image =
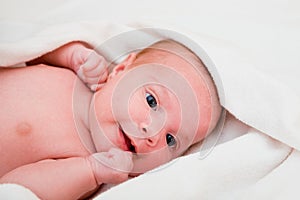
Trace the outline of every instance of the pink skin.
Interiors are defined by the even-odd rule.
[[[128,148],[120,132],[119,126],[121,125],[124,130],[124,126],[129,123],[134,126],[137,131],[134,133],[125,131],[125,133],[135,149],[133,174],[137,174],[141,173],[167,162],[180,155],[193,143],[202,139],[207,132],[210,122],[211,102],[209,90],[206,85],[205,81],[201,79],[193,67],[183,59],[177,56],[170,54],[170,58],[163,64],[186,79],[190,86],[191,91],[202,91],[201,94],[195,92],[198,104],[198,112],[202,114],[201,122],[197,126],[197,132],[185,130],[177,135],[181,121],[181,109],[179,103],[180,99],[185,97],[176,95],[169,90],[168,86],[164,86],[153,83],[143,87],[137,85],[127,103],[121,103],[129,112],[129,116],[124,116],[122,112],[117,113],[113,113],[114,108],[110,107],[116,88],[121,80],[137,66],[144,63],[161,63],[156,58],[141,61],[136,59],[136,55],[133,53],[122,63],[116,66],[113,71],[109,76],[106,84],[96,93],[92,102],[90,117],[90,128],[97,151],[107,151],[112,145],[127,151]],[[159,107],[163,109],[162,113],[150,116],[151,109],[146,100],[146,94],[151,93],[156,99]],[[165,118],[161,115],[166,115],[165,122],[159,132],[150,132],[144,133],[143,128],[147,128],[151,123],[157,124]],[[170,147],[166,144],[166,138],[168,133],[172,135],[176,138],[176,144]],[[197,119],[190,118],[193,116],[187,116],[189,121],[193,123],[197,123]],[[155,71],[154,75],[160,74],[162,76],[163,68]],[[188,127],[193,124],[185,124]],[[148,75],[153,77],[153,74]],[[195,108],[192,108],[193,113]],[[167,79],[168,77],[161,77]]]
[[[41,62],[62,67],[68,67],[78,73],[79,78],[93,90],[98,90],[94,93],[83,86],[73,73],[66,70],[43,65],[20,69],[0,71],[2,78],[0,84],[7,87],[4,93],[0,93],[3,105],[14,103],[18,106],[19,112],[15,113],[9,107],[0,114],[2,125],[1,129],[0,152],[6,152],[0,158],[0,162],[8,164],[0,166],[0,183],[12,182],[21,184],[31,189],[42,198],[53,199],[72,199],[81,197],[97,188],[101,183],[119,183],[127,180],[129,174],[134,175],[139,174],[167,162],[183,153],[191,144],[204,138],[211,122],[211,102],[209,88],[205,82],[188,62],[181,58],[166,52],[166,59],[162,61],[153,57],[136,58],[136,54],[130,54],[127,59],[115,67],[112,73],[108,76],[106,63],[103,58],[81,43],[75,42],[64,46],[29,63],[33,65]],[[165,70],[170,70],[183,78],[192,91],[199,91],[192,96],[198,104],[197,111],[193,106],[192,111],[201,115],[201,123],[196,123],[196,133],[188,127],[195,127],[195,116],[182,116],[180,104],[185,97],[172,91],[168,85],[156,84],[154,75],[159,74],[163,81],[169,77],[164,75]],[[144,78],[155,81],[143,86],[137,84],[132,91],[123,91],[131,94],[128,99],[116,99],[115,95],[122,97],[122,90],[117,90],[121,81],[125,80],[140,65],[147,63],[158,63],[166,66],[148,75],[142,74]],[[155,98],[157,102],[157,108],[151,108],[147,99],[150,93]],[[8,86],[14,84],[18,87],[28,88],[23,92],[15,93]],[[166,141],[168,134],[173,135],[177,142],[169,146]],[[39,95],[38,99],[32,99],[29,95]],[[43,96],[43,104],[37,102]],[[113,112],[124,109],[129,112]],[[54,106],[52,100],[59,98]],[[44,82],[49,78],[54,82]],[[40,115],[32,115],[33,110]],[[18,103],[17,99],[22,99],[22,103]],[[44,123],[39,121],[45,117]],[[111,104],[115,101],[121,104]],[[36,85],[34,81],[42,83]],[[21,122],[25,118],[27,123]]]

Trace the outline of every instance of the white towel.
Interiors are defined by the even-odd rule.
[[[244,123],[252,127],[245,135],[218,145],[211,154],[202,160],[197,159],[197,153],[180,159],[168,167],[162,170],[146,174],[111,189],[97,198],[110,199],[116,197],[149,198],[195,199],[256,198],[267,198],[294,197],[297,191],[294,185],[299,185],[299,172],[295,169],[299,166],[300,134],[300,104],[299,71],[300,62],[298,54],[300,43],[299,4],[295,1],[288,4],[283,1],[274,2],[270,0],[238,2],[233,0],[229,3],[221,1],[212,3],[199,1],[197,5],[189,5],[193,2],[152,1],[145,5],[152,12],[156,15],[155,20],[146,21],[142,16],[147,11],[139,10],[133,6],[141,2],[130,0],[117,7],[114,1],[104,3],[97,0],[70,2],[64,6],[49,13],[40,20],[35,19],[30,22],[1,22],[0,43],[0,66],[16,66],[52,50],[68,42],[76,40],[84,41],[95,47],[109,59],[113,59],[132,50],[142,48],[162,38],[171,38],[184,44],[194,51],[204,62],[212,74],[218,87],[223,107]],[[113,19],[121,20],[126,13],[140,21],[120,24],[112,23]],[[170,11],[172,25],[162,18]],[[293,180],[294,184],[288,184],[288,180]]]

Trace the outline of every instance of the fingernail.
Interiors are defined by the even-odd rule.
[[[92,91],[96,91],[96,90],[98,87],[98,85],[96,84],[91,85],[90,87]]]

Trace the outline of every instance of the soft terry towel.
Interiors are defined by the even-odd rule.
[[[26,188],[16,184],[0,184],[0,195],[1,199],[20,199],[33,200],[37,200],[38,198],[37,196],[33,194],[30,190]]]
[[[230,35],[219,35],[212,29],[201,32],[201,25],[189,28],[193,33],[179,26],[173,27],[160,23],[128,23],[123,25],[102,21],[92,20],[67,22],[63,20],[59,23],[53,23],[52,17],[42,23],[15,23],[7,22],[1,24],[0,53],[0,67],[19,66],[26,61],[37,57],[71,41],[80,40],[88,43],[96,48],[108,58],[112,60],[133,50],[142,48],[162,38],[170,38],[182,43],[191,49],[201,58],[212,74],[217,85],[223,107],[244,123],[252,127],[244,135],[218,145],[205,159],[199,159],[199,152],[179,159],[172,164],[139,177],[113,188],[96,199],[116,199],[120,198],[143,199],[255,199],[259,198],[268,199],[296,198],[298,195],[296,186],[299,185],[300,147],[300,91],[298,82],[300,61],[293,50],[300,46],[298,37],[300,33],[298,22],[284,18],[280,21],[277,17],[270,23],[247,20],[242,22],[255,30],[259,30],[259,34],[247,33],[247,41],[237,36],[235,41]],[[98,1],[89,1],[90,4],[83,4],[91,8],[95,7],[102,8]],[[75,13],[77,3],[72,9],[65,8],[61,10],[65,13]],[[97,12],[90,12],[89,15],[99,19]],[[280,23],[286,23],[283,30]],[[288,47],[278,51],[278,47]],[[250,45],[250,43],[259,45],[261,41],[261,46]],[[199,19],[204,17],[199,13]],[[284,42],[277,39],[281,37]],[[283,63],[287,65],[285,69]]]

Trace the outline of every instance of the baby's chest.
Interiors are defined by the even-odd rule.
[[[29,71],[21,70],[16,70],[0,78],[0,103],[2,107],[0,114],[0,120],[1,124],[0,129],[0,163],[7,163],[6,167],[12,167],[28,163],[35,162],[42,159],[53,159],[66,157],[86,155],[86,151],[81,143],[80,138],[77,133],[76,126],[73,119],[72,98],[72,90],[74,79],[68,74],[61,74],[56,71],[46,70],[33,70]]]

